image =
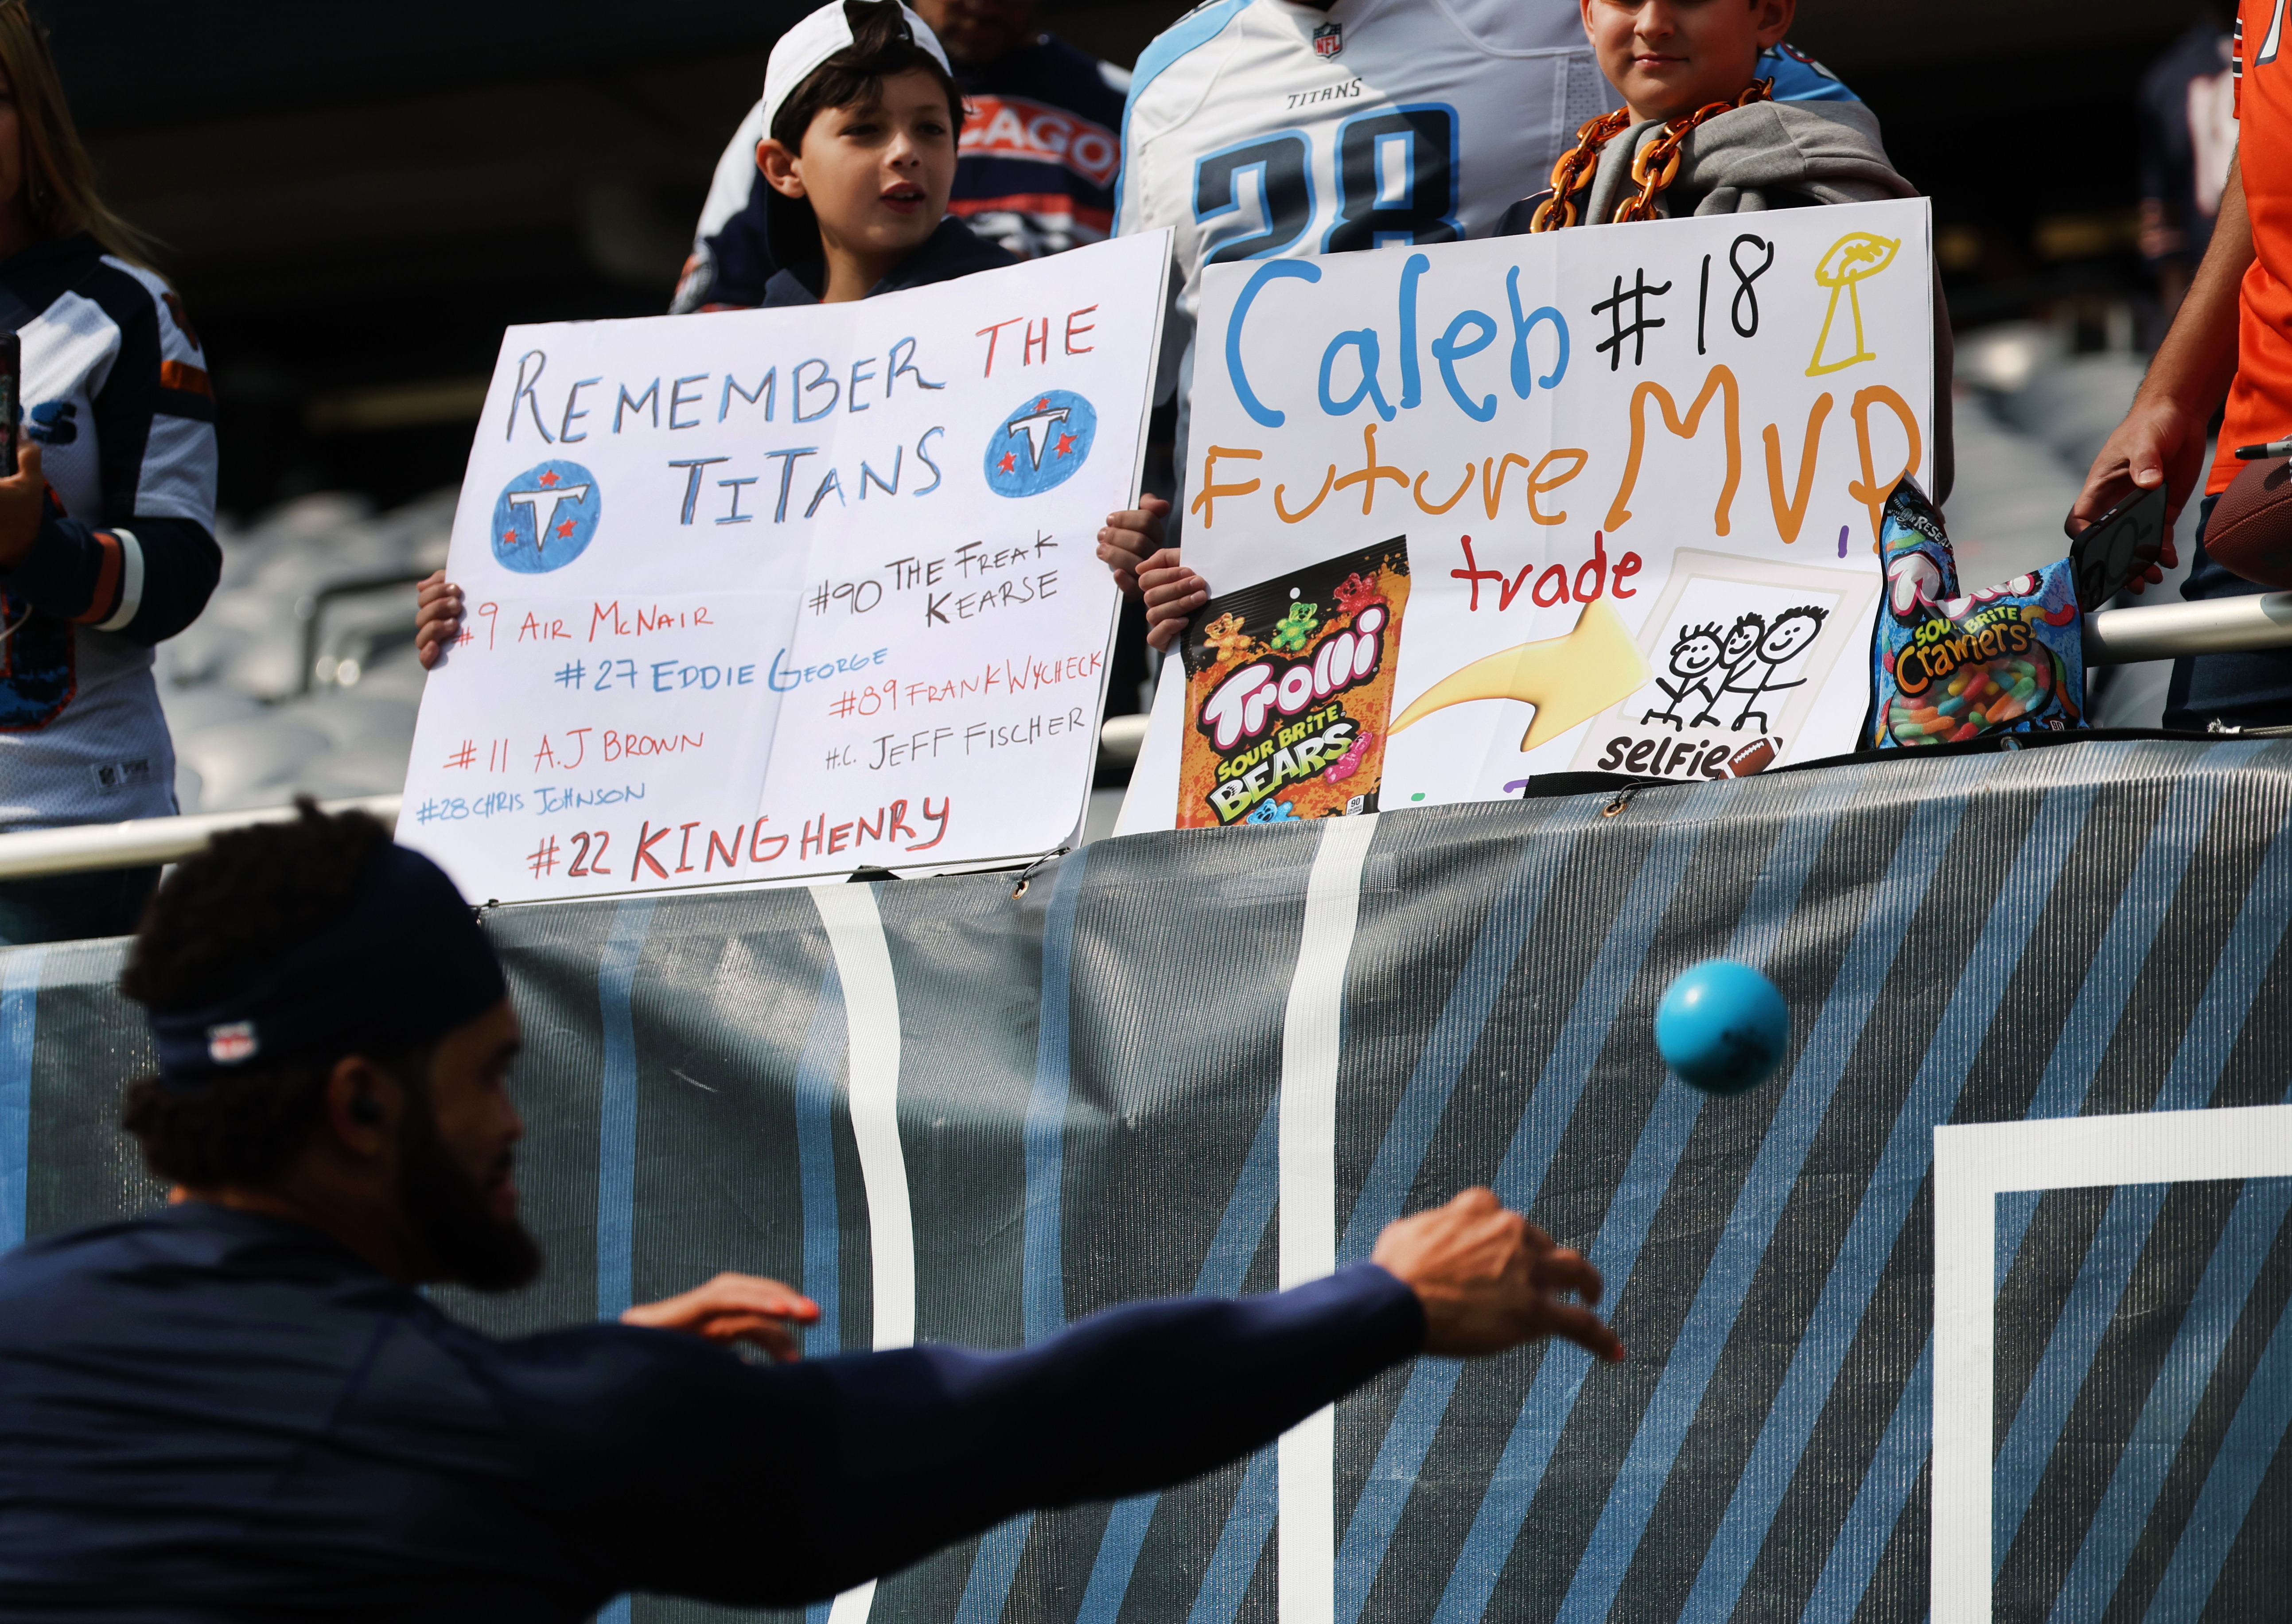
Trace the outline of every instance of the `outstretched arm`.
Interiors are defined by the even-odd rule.
[[[1245,1300],[1174,1300],[1110,1310],[1030,1349],[993,1354],[936,1346],[811,1365],[827,1387],[837,1439],[819,1497],[803,1509],[819,1518],[801,1543],[819,1559],[808,1588],[771,1598],[789,1603],[822,1596],[899,1568],[1024,1510],[1116,1499],[1181,1483],[1249,1453],[1423,1345],[1424,1317],[1413,1294],[1379,1266],[1361,1264],[1327,1280],[1282,1293]]]
[[[1387,1227],[1371,1261],[1287,1292],[1240,1300],[1180,1299],[1113,1309],[1031,1348],[992,1354],[936,1345],[762,1369],[713,1365],[672,1384],[713,1417],[709,1437],[666,1444],[685,1466],[711,1463],[698,1477],[663,1466],[676,1486],[627,1483],[637,1503],[626,1584],[753,1604],[790,1604],[821,1597],[906,1565],[1021,1510],[1109,1499],[1174,1484],[1248,1454],[1382,1371],[1421,1351],[1463,1356],[1494,1353],[1537,1338],[1561,1335],[1613,1361],[1624,1350],[1594,1313],[1601,1281],[1592,1264],[1479,1190]],[[756,1530],[771,1530],[772,1560],[757,1559]]]

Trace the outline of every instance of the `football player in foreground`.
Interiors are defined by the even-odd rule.
[[[226,833],[166,880],[132,949],[122,988],[149,1008],[160,1070],[130,1089],[125,1125],[183,1199],[154,1213],[37,1240],[0,1258],[0,1612],[9,1616],[583,1619],[632,1588],[748,1606],[797,1606],[894,1571],[1023,1509],[1116,1499],[1175,1483],[1246,1455],[1388,1368],[1421,1353],[1479,1356],[1556,1334],[1612,1362],[1625,1352],[1595,1315],[1599,1272],[1478,1189],[1386,1227],[1370,1260],[1277,1295],[1150,1303],[1109,1311],[1021,1352],[981,1353],[940,1345],[799,1362],[785,1322],[818,1317],[812,1303],[776,1281],[730,1274],[607,1324],[499,1341],[447,1319],[421,1291],[438,1281],[504,1291],[537,1275],[541,1253],[520,1223],[514,1153],[523,1128],[506,1087],[520,1029],[489,943],[445,875],[361,815],[323,816],[306,801],[299,821]],[[759,1366],[724,1345],[745,1338],[780,1359]]]

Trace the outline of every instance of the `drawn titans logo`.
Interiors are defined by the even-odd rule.
[[[988,485],[997,494],[1013,498],[1030,497],[1055,488],[1077,473],[1086,459],[1095,437],[1095,411],[1087,400],[1071,391],[1053,389],[1029,397],[990,435],[983,461]]]
[[[559,570],[577,559],[592,540],[601,512],[601,496],[595,479],[586,468],[569,461],[551,459],[512,479],[502,490],[493,512],[490,538],[493,554],[504,568],[519,573],[539,574]]]

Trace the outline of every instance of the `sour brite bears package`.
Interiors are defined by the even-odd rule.
[[[2084,700],[2081,624],[2071,564],[2067,558],[1989,588],[1961,594],[1951,547],[1941,520],[1914,481],[1905,477],[1891,494],[1883,513],[1881,549],[1886,595],[1873,627],[1873,696],[1863,730],[1864,748],[1903,747],[1968,739],[1988,733],[2063,730],[2081,724]]]
[[[1189,724],[1183,737],[1176,827],[1191,828],[1376,812],[1400,623],[1409,586],[1405,537],[1399,538],[1214,598],[1195,613],[1183,641]]]

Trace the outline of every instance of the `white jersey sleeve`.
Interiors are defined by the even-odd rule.
[[[1326,12],[1289,0],[1208,0],[1168,29],[1139,58],[1126,112],[1117,230],[1174,230],[1174,301],[1158,394],[1164,400],[1181,386],[1203,268],[1209,263],[1440,242],[1489,234],[1512,201],[1540,188],[1579,124],[1616,103],[1584,39],[1578,6],[1568,0],[1337,0]]]

